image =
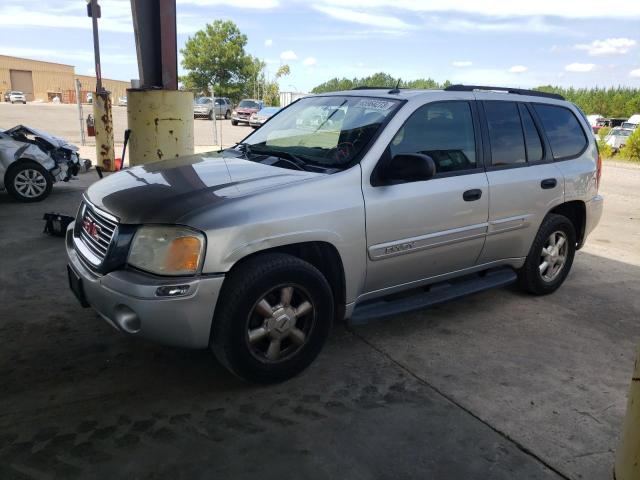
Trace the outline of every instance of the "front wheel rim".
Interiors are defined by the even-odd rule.
[[[539,268],[539,272],[543,281],[548,282],[554,281],[564,269],[567,259],[569,243],[567,236],[563,231],[554,231],[547,239],[542,249],[541,254]]]
[[[36,198],[41,196],[45,191],[47,187],[47,183],[46,179],[42,173],[35,169],[24,169],[15,176],[13,183],[15,190],[22,196],[26,198]]]
[[[301,286],[290,284],[284,284],[276,287],[263,294],[253,306],[248,316],[245,337],[246,343],[252,355],[263,363],[275,363],[287,360],[299,353],[302,348],[308,343],[316,322],[316,309],[309,294]]]

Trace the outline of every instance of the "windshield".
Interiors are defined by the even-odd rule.
[[[326,167],[347,167],[356,159],[386,120],[392,116],[400,102],[394,99],[387,99],[353,96],[320,96],[301,99],[276,115],[271,120],[245,140],[253,153],[280,152],[295,156],[308,163]]]
[[[258,112],[258,115],[264,116],[269,115],[273,115],[279,111],[281,107],[265,107]]]
[[[196,99],[195,103],[198,104],[207,104],[211,102],[211,99],[210,99],[206,97],[202,97],[197,99]]]
[[[616,136],[630,136],[632,132],[629,130],[613,130],[611,133],[611,135]]]
[[[260,106],[257,102],[250,100],[242,100],[239,104],[238,106],[242,108],[252,108],[256,109],[260,108]]]

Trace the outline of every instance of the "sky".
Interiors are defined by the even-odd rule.
[[[332,77],[360,77],[383,71],[405,80],[430,77],[438,81],[526,88],[546,84],[581,87],[622,85],[640,87],[640,0],[619,0],[613,4],[590,0],[523,0],[519,1],[467,0],[177,0],[178,46],[182,47],[189,36],[216,19],[233,20],[248,38],[247,52],[264,60],[272,76],[281,64],[289,64],[292,73],[280,81],[281,90],[306,92]],[[91,20],[86,15],[85,0],[50,0],[43,2],[20,0],[0,0],[0,54],[71,64],[79,74],[94,74]],[[103,17],[99,20],[103,77],[126,80],[138,77],[130,4],[129,0],[99,0]]]

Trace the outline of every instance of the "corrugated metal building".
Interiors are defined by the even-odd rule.
[[[45,102],[50,101],[57,96],[65,103],[75,102],[75,78],[80,79],[82,92],[81,98],[83,102],[87,101],[86,92],[95,91],[95,77],[75,74],[75,67],[71,65],[0,55],[0,101],[6,92],[12,90],[19,90],[27,94],[27,100],[32,101],[36,100]],[[130,82],[106,79],[103,78],[103,87],[112,92],[112,98],[115,102],[119,96],[126,96],[126,89],[130,87]]]

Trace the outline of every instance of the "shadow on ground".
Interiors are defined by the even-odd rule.
[[[635,338],[639,337],[638,268],[582,253],[576,259],[575,269],[565,286],[553,297],[529,298],[512,288],[488,292],[442,306],[350,330],[337,326],[325,351],[314,365],[298,378],[270,388],[245,385],[225,372],[207,352],[173,349],[131,339],[112,329],[90,310],[80,308],[66,284],[63,240],[42,235],[42,212],[51,210],[74,215],[85,179],[56,189],[46,204],[20,205],[0,194],[0,301],[3,306],[0,324],[0,478],[250,478],[416,478],[515,479],[562,478],[554,469],[571,478],[607,478],[623,409]]]

